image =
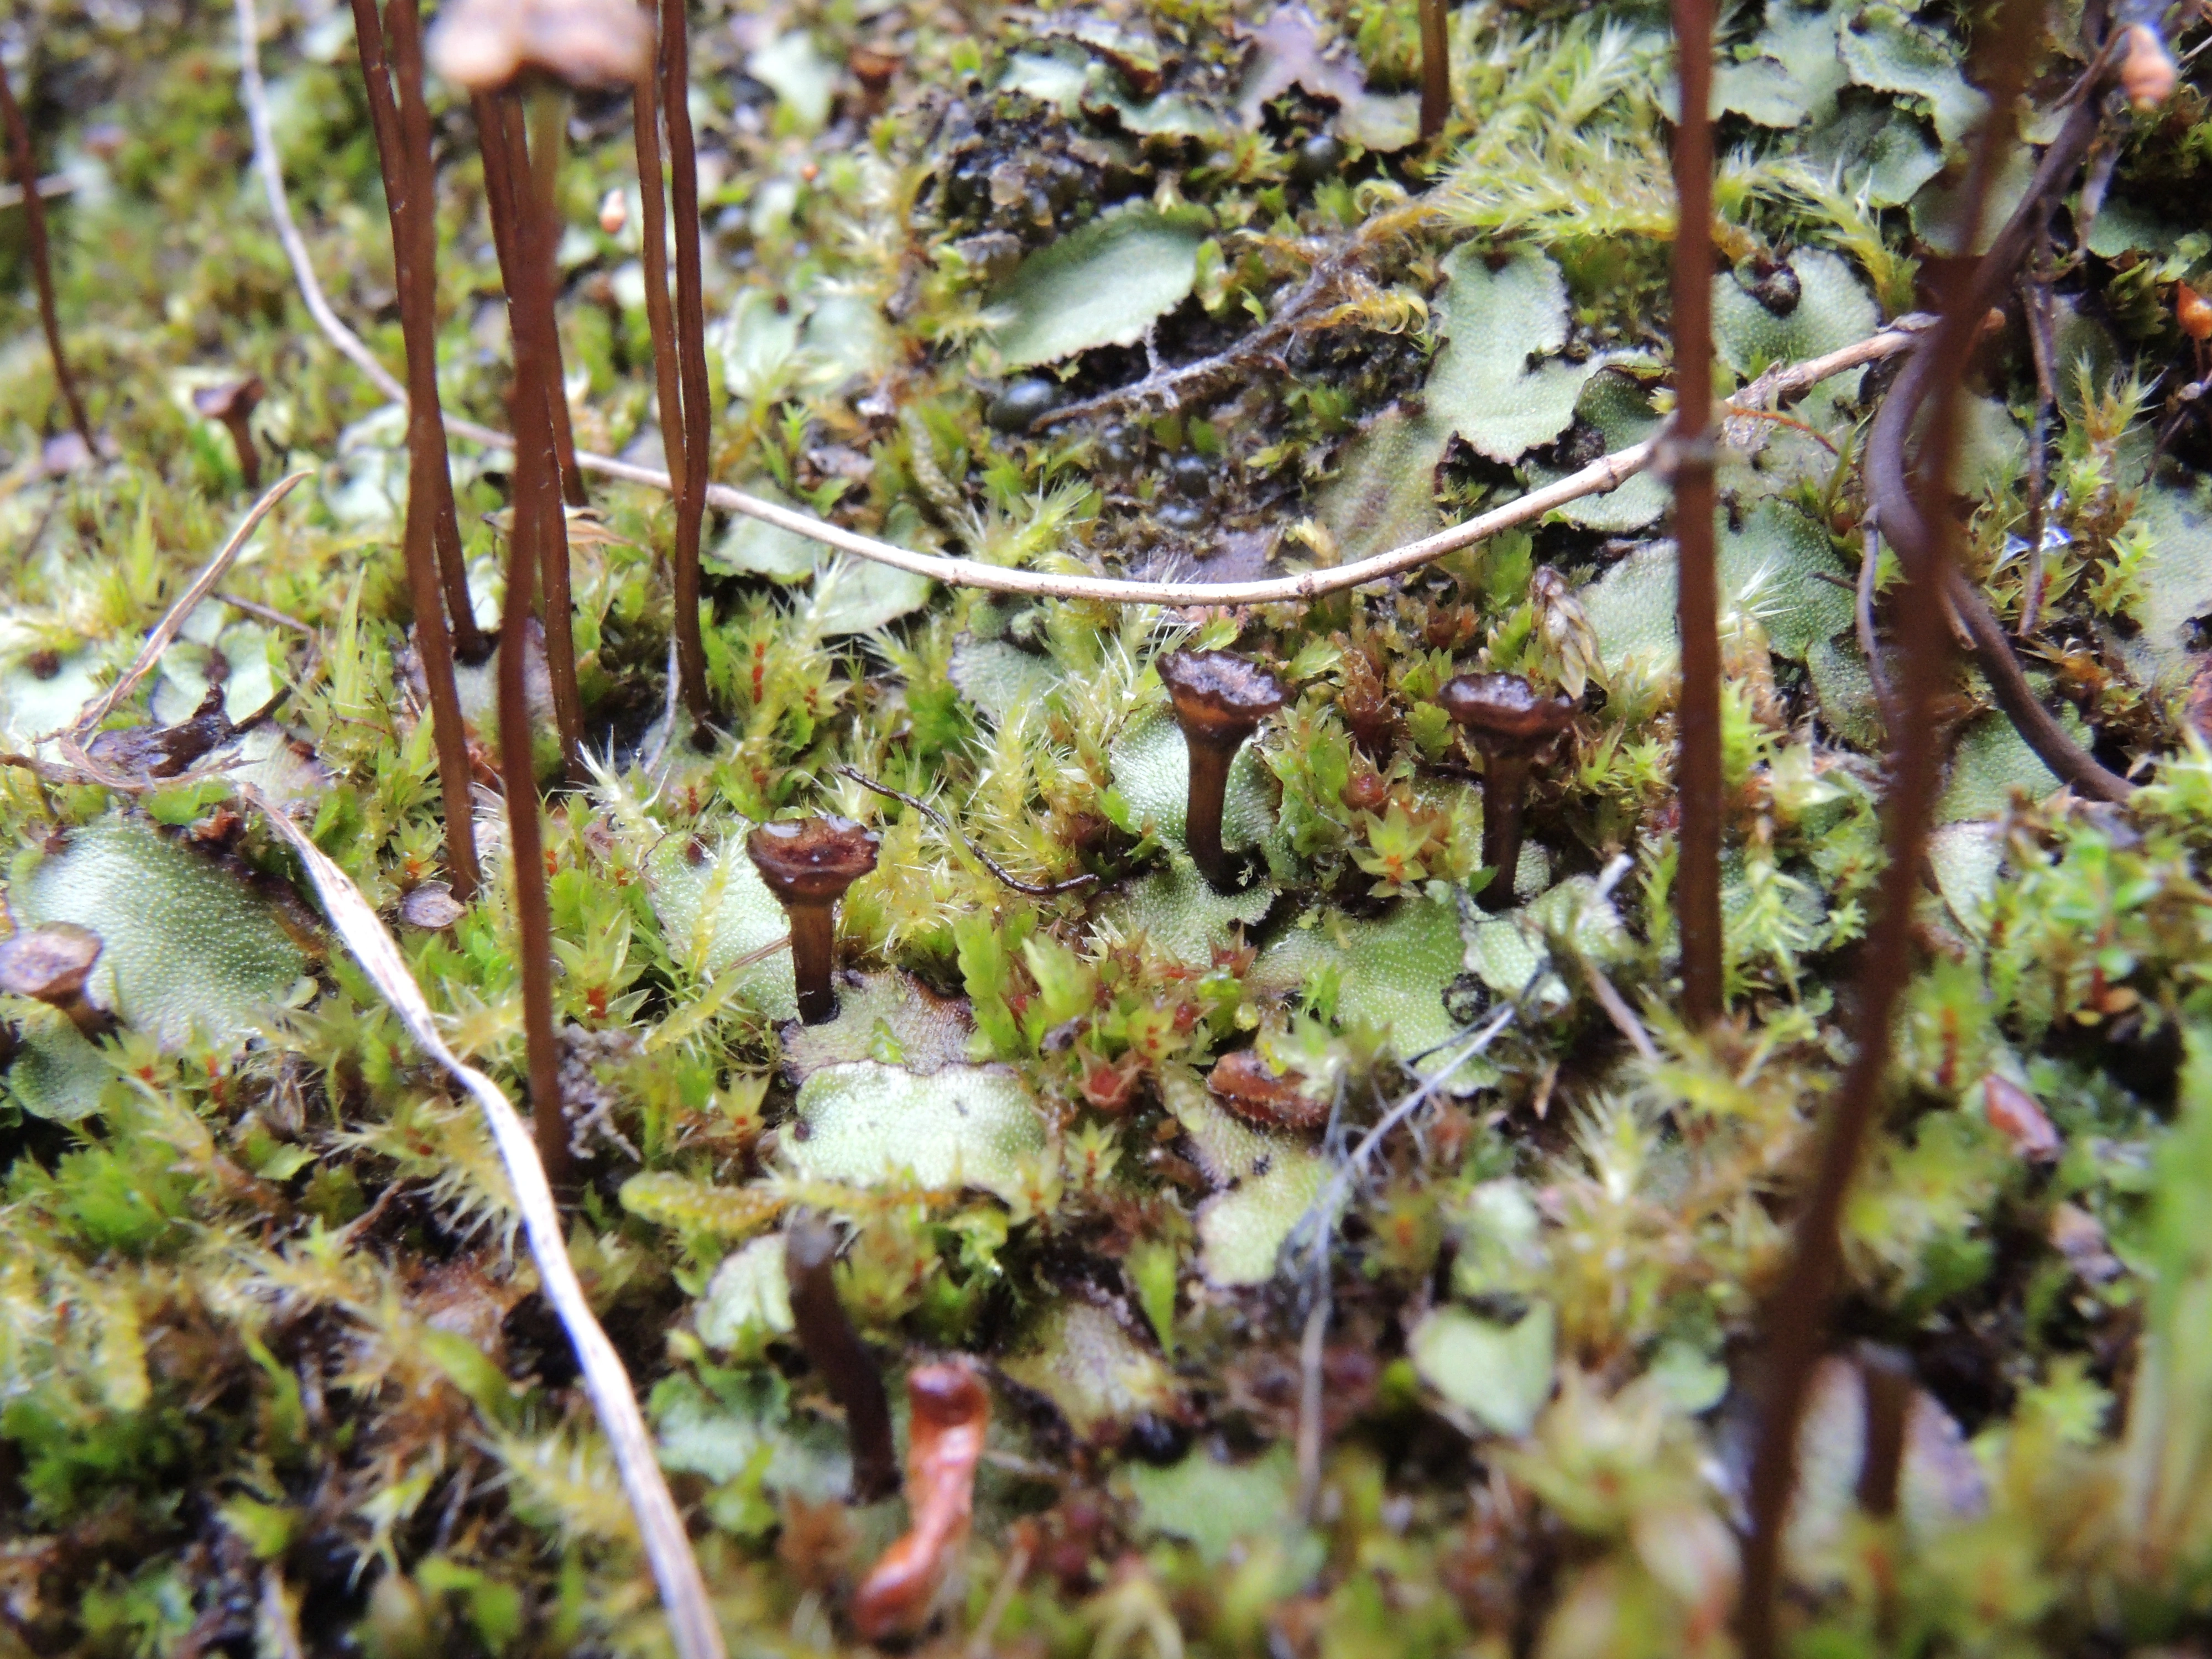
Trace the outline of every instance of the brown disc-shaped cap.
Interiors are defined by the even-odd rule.
[[[0,943],[0,990],[62,1007],[81,1000],[87,980],[104,946],[98,933],[74,923],[49,923],[19,933]]]
[[[653,33],[645,13],[631,0],[457,0],[443,14],[427,42],[431,64],[440,76],[472,92],[496,90],[510,84],[526,70],[536,70],[576,88],[609,88],[634,84],[649,72],[653,53]]]
[[[1179,650],[1160,657],[1156,668],[1169,693],[1177,721],[1187,736],[1218,742],[1241,742],[1285,702],[1285,689],[1272,672],[1230,652]]]
[[[1540,697],[1528,680],[1519,675],[1492,672],[1460,675],[1446,684],[1438,694],[1438,702],[1477,744],[1486,748],[1533,750],[1559,735],[1571,721],[1577,705],[1567,697]]]
[[[746,842],[748,853],[769,889],[785,902],[817,903],[836,900],[852,883],[876,868],[880,835],[849,820],[827,815],[811,819],[769,823],[753,830]]]
[[[198,412],[211,419],[227,422],[246,418],[264,398],[265,387],[257,374],[229,383],[200,388],[193,392],[191,401]]]

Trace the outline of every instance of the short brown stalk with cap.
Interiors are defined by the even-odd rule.
[[[4,65],[0,65],[0,120],[4,120],[13,173],[20,189],[29,252],[37,292],[41,321],[58,388],[68,409],[71,424],[89,453],[95,453],[92,427],[68,364],[62,337],[52,281],[45,205],[38,178],[36,157],[30,129],[6,76]]]
[[[261,459],[250,428],[251,415],[264,395],[264,385],[258,375],[250,374],[240,379],[199,389],[191,395],[196,411],[222,424],[229,434],[235,451],[243,484],[249,492],[259,494],[262,475]]]
[[[1534,765],[1572,722],[1576,704],[1564,696],[1540,697],[1528,680],[1516,674],[1490,672],[1459,675],[1443,686],[1437,699],[1484,759],[1482,863],[1493,873],[1477,899],[1482,908],[1497,913],[1511,908],[1523,836],[1526,796]]]
[[[851,884],[876,868],[880,835],[848,819],[828,816],[805,820],[775,822],[758,827],[748,837],[747,852],[763,880],[785,908],[790,923],[794,975],[800,1018],[810,1025],[834,1018],[835,908]]]
[[[866,1504],[890,1496],[898,1485],[898,1469],[888,1403],[878,1364],[850,1322],[837,1292],[834,1271],[839,1241],[836,1227],[822,1216],[804,1210],[793,1212],[785,1228],[785,1272],[795,1331],[808,1358],[846,1414],[853,1463],[852,1500]]]
[[[1238,884],[1241,861],[1231,859],[1221,842],[1228,775],[1237,751],[1285,700],[1285,688],[1273,673],[1238,654],[1226,652],[1181,650],[1163,655],[1156,665],[1187,745],[1189,775],[1185,837],[1188,854],[1210,885],[1218,892],[1233,892]]]
[[[96,1039],[113,1029],[114,1016],[92,1001],[85,988],[104,945],[98,933],[73,923],[48,923],[21,932],[0,943],[0,991],[43,1002],[64,1012],[84,1036]]]

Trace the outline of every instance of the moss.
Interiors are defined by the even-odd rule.
[[[1053,1653],[1692,1653],[1725,1622],[1759,1297],[1777,1279],[1823,1105],[1848,1064],[1849,992],[1879,873],[1880,709],[1901,599],[1876,553],[1875,660],[1858,638],[1864,425],[1885,371],[1839,375],[1763,422],[1733,422],[1720,477],[1729,1017],[1681,1030],[1674,1016],[1676,663],[1666,482],[1656,475],[1358,592],[1309,604],[1170,612],[983,595],[885,570],[739,518],[709,524],[702,624],[712,714],[665,720],[675,511],[663,494],[596,475],[568,526],[586,764],[572,782],[544,745],[544,835],[562,1085],[586,1152],[568,1245],[640,1388],[719,1609],[737,1634],[857,1652],[848,1589],[901,1525],[896,1504],[852,1508],[846,1430],[796,1336],[782,1261],[785,1217],[803,1206],[841,1242],[832,1275],[848,1318],[892,1379],[957,1352],[993,1378],[994,1434],[958,1586],[924,1640]],[[246,171],[227,14],[43,14],[19,70],[44,164],[71,180],[51,209],[64,329],[103,441],[88,465],[50,471],[44,441],[65,424],[14,243],[0,244],[0,823],[14,926],[64,920],[103,939],[94,994],[120,1017],[96,1047],[57,1011],[12,998],[0,1111],[0,1519],[25,1545],[8,1604],[21,1641],[43,1653],[285,1644],[307,1651],[660,1652],[656,1594],[494,1146],[295,901],[295,866],[231,793],[252,781],[298,820],[391,920],[447,1041],[526,1096],[514,885],[500,812],[479,793],[483,890],[457,908],[400,549],[404,422],[313,327]],[[1328,568],[1491,507],[1650,436],[1668,415],[1669,47],[1650,7],[1466,4],[1451,12],[1455,106],[1438,140],[1415,137],[1416,8],[1148,0],[1111,14],[836,8],[693,18],[715,477],[908,546],[1033,571],[1219,576]],[[1802,1450],[1789,1608],[1802,1649],[2068,1653],[2187,1642],[2201,1626],[2209,761],[2197,730],[2206,424],[2177,284],[2212,288],[2203,220],[2205,95],[2193,68],[2166,112],[2115,127],[2104,208],[2054,273],[2054,406],[2043,413],[2042,612],[2026,628],[2027,460],[2041,387],[2023,331],[1993,333],[1969,377],[1961,565],[2016,629],[2039,692],[2148,787],[2124,810],[2057,793],[1969,673],[1947,688],[1956,729],[1901,992],[1891,1092],[1849,1206],[1839,1329],[1905,1354],[1911,1370],[1901,1519],[1857,1513],[1869,1374],[1857,1348],[1823,1370]],[[1718,83],[1716,330],[1723,381],[1847,344],[1917,301],[1981,98],[1953,14],[1857,5],[1752,4],[1727,20]],[[628,110],[595,95],[571,105],[559,199],[569,416],[585,447],[651,465],[659,450]],[[262,60],[292,204],[337,313],[397,362],[392,256],[348,17],[265,4]],[[205,775],[129,792],[65,779],[58,732],[113,682],[244,508],[228,438],[188,393],[258,373],[267,463],[312,477],[266,522],[110,728],[175,723],[215,684],[234,719],[286,694]],[[436,86],[441,392],[451,416],[504,422],[510,351],[471,120]],[[1460,672],[1516,673],[1577,703],[1534,779],[1514,905],[1474,905],[1480,757],[1436,704]],[[1224,841],[1253,879],[1225,896],[1190,864],[1186,765],[1153,664],[1172,649],[1236,650],[1287,689],[1228,779]],[[843,902],[836,1019],[793,1026],[787,926],[741,850],[751,828],[826,811],[881,834],[878,867]],[[511,459],[453,447],[469,571],[489,620],[507,552]],[[1223,1057],[1297,1074],[1324,1121],[1297,1133],[1254,1127],[1208,1091]],[[2031,1093],[2058,1143],[2031,1166],[1988,1116],[1986,1079]],[[1349,1167],[1353,1148],[1483,1021],[1500,1034]],[[465,674],[475,784],[490,752],[489,663]]]

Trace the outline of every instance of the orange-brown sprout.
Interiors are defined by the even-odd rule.
[[[949,1363],[920,1366],[908,1376],[910,1421],[906,1493],[910,1514],[910,1529],[882,1556],[855,1592],[851,1611],[855,1630],[872,1643],[917,1634],[927,1623],[968,1535],[972,1512],[974,1483],[989,1419],[989,1396],[976,1373],[965,1364]]]

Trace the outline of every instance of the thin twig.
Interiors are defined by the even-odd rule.
[[[926,815],[950,836],[958,841],[996,879],[1011,889],[1032,897],[1051,897],[1095,882],[1099,878],[1090,872],[1056,882],[1032,883],[1012,875],[957,828],[939,810],[920,798],[896,789],[866,775],[852,766],[842,763],[834,764],[830,769],[885,798],[895,799]]]
[[[211,593],[267,514],[311,473],[304,469],[279,480],[258,500],[234,532],[157,623],[124,675],[109,690],[88,702],[70,727],[80,736],[97,726],[148,675],[194,610]]]
[[[1880,654],[1875,614],[1881,540],[1877,513],[1870,507],[1864,520],[1862,563],[1854,588],[1854,623],[1858,642],[1867,660],[1873,692],[1887,734],[1894,735],[1897,725],[1892,689]]]
[[[246,109],[257,163],[279,240],[291,264],[306,307],[321,331],[338,350],[354,362],[389,401],[404,405],[406,391],[365,343],[336,316],[319,283],[313,280],[310,255],[289,210],[258,59],[258,25],[253,0],[234,0],[240,36],[241,99]]]
[[[1959,588],[1950,494],[1960,438],[1960,376],[1955,372],[1979,331],[1991,277],[2008,282],[2026,243],[2004,252],[2001,243],[1953,295],[1937,329],[1905,372],[1910,381],[1923,364],[1941,364],[1910,504],[1914,527],[1905,534],[1890,501],[1881,501],[1881,526],[1905,562],[1908,597],[1898,619],[1904,667],[1883,811],[1885,861],[1858,981],[1851,1060],[1832,1099],[1814,1176],[1796,1220],[1789,1261],[1762,1311],[1767,1352],[1767,1385],[1748,1484],[1749,1533],[1745,1543],[1736,1630],[1745,1659],[1773,1659],[1782,1646],[1778,1613],[1784,1530],[1796,1480],[1799,1429],[1844,1262],[1840,1222],[1864,1141],[1886,1095],[1894,1011],[1908,976],[1923,854],[1940,780],[1941,740],[1932,711],[1948,666],[1944,587]],[[1961,246],[1974,246],[2033,46],[2036,0],[2007,0],[1990,35],[1989,112],[1977,137],[1960,215]],[[1907,394],[1902,381],[1887,403]]]
[[[275,625],[312,635],[317,631],[312,625],[278,610],[240,598],[227,592],[219,591],[211,595],[217,600],[250,616]]]
[[[1644,1061],[1655,1063],[1661,1058],[1659,1051],[1640,1020],[1607,975],[1595,963],[1585,961],[1582,966],[1595,1000]]]
[[[1274,579],[1234,583],[1153,582],[1006,568],[975,560],[921,553],[838,526],[796,509],[709,481],[706,502],[843,551],[955,586],[1021,595],[1118,604],[1216,607],[1302,602],[1388,579],[1545,515],[1576,501],[1617,489],[1650,465],[1653,447],[1648,441],[1613,453],[1561,480],[1431,537],[1350,564]],[[279,235],[311,313],[335,345],[359,364],[389,399],[404,404],[404,392],[358,337],[331,313],[284,202],[258,69],[242,81],[241,94],[253,118],[256,148],[279,220]],[[1744,408],[1796,395],[1824,379],[1901,353],[1929,323],[1913,314],[1839,351],[1769,371],[1739,396]],[[580,450],[575,459],[583,471],[672,494],[670,473]],[[478,423],[449,417],[448,434],[495,449],[513,450],[513,436]],[[236,0],[249,22],[252,0]]]
[[[1319,1496],[1324,1434],[1324,1369],[1326,1330],[1333,1310],[1328,1277],[1323,1272],[1319,1290],[1304,1321],[1300,1344],[1301,1381],[1296,1444],[1298,1485],[1296,1513],[1301,1523],[1310,1524]]]
[[[1332,313],[1321,310],[1323,301],[1334,299],[1361,256],[1395,237],[1407,234],[1436,212],[1431,204],[1418,201],[1370,220],[1340,246],[1314,258],[1307,281],[1268,319],[1218,353],[1176,368],[1162,368],[1153,349],[1153,330],[1146,331],[1147,373],[1138,380],[1041,415],[1032,424],[1033,431],[1156,400],[1164,410],[1173,410],[1193,389],[1218,379],[1244,362],[1271,353],[1289,338],[1308,329],[1325,325]],[[1292,248],[1302,258],[1310,251]]]
[[[507,1174],[543,1289],[570,1339],[588,1395],[610,1445],[665,1610],[674,1645],[682,1659],[722,1659],[725,1650],[710,1601],[682,1520],[663,1477],[627,1370],[594,1316],[565,1246],[562,1221],[527,1127],[496,1083],[450,1051],[396,944],[357,887],[290,819],[248,784],[239,790],[300,858],[323,902],[331,925],[392,1006],[421,1050],[461,1085],[482,1109]]]
[[[25,226],[42,325],[46,334],[54,374],[74,427],[89,453],[94,450],[94,432],[73,379],[64,350],[52,275],[46,221],[30,129],[6,76],[4,65],[0,65],[0,122],[4,122],[21,204],[25,210]]]
[[[1334,1233],[1334,1218],[1362,1169],[1389,1134],[1435,1095],[1469,1060],[1483,1054],[1517,1015],[1517,1005],[1510,1002],[1500,1009],[1441,1066],[1423,1076],[1419,1085],[1387,1111],[1354,1147],[1286,1237],[1286,1250],[1309,1227],[1316,1230],[1316,1255],[1325,1259],[1328,1242]],[[1540,968],[1530,984],[1541,976],[1547,968]]]
[[[38,194],[42,200],[52,200],[70,193],[76,189],[76,180],[69,174],[47,174],[39,179]],[[24,198],[21,185],[9,184],[0,186],[0,210],[20,205]]]
[[[2124,800],[2134,786],[2101,765],[2044,709],[1976,586],[1954,572],[1942,584],[1972,639],[1976,657],[2002,708],[2021,735],[2057,776],[2087,797],[2111,801]],[[1930,395],[1941,396],[1956,367],[1953,357],[1938,353],[1931,344],[1911,357],[1874,421],[1865,464],[1866,489],[1880,511],[1882,535],[1908,562],[1927,558],[1932,538],[1908,483],[1906,452],[1917,415]],[[2111,72],[2112,53],[2106,51],[2076,88],[2082,94],[2042,159],[2024,198],[1978,264],[1959,308],[1978,315],[2002,289],[2027,253],[2046,198],[2062,190],[2100,128],[2102,106],[2094,95]]]
[[[976,1624],[965,1650],[965,1659],[992,1659],[994,1636],[1027,1574],[1032,1558],[1028,1544],[1016,1543],[990,1598]],[[987,1451],[986,1461],[998,1462]]]

